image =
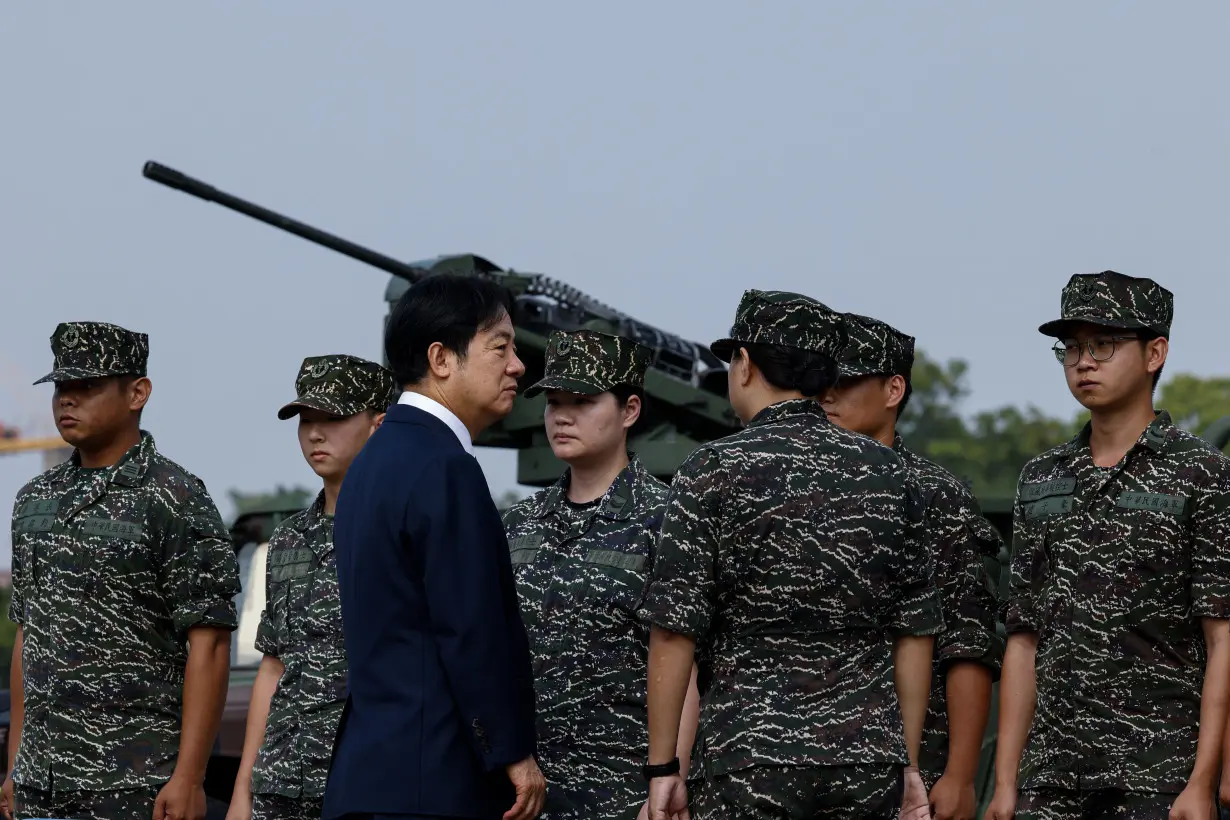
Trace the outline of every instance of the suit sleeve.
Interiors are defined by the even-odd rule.
[[[406,528],[422,558],[424,593],[431,626],[451,692],[465,723],[474,750],[487,772],[527,758],[535,752],[534,698],[528,642],[518,609],[509,552],[502,524],[479,464],[467,453],[443,459],[438,470],[426,470],[414,490]]]

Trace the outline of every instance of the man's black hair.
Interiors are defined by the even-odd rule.
[[[511,292],[500,284],[483,278],[443,274],[428,277],[412,285],[395,304],[387,321],[384,338],[385,357],[399,385],[417,385],[429,372],[427,353],[431,344],[438,342],[461,358],[465,357],[469,344],[478,333],[491,327],[513,313],[514,301]]]

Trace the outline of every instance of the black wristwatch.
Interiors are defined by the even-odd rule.
[[[648,764],[644,765],[642,769],[642,774],[645,780],[648,781],[660,777],[668,777],[679,773],[681,769],[680,759],[676,756],[672,761],[668,763],[652,765]]]

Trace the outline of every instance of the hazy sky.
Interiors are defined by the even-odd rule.
[[[379,359],[386,274],[141,178],[143,161],[152,158],[270,207],[406,260],[472,250],[506,267],[549,273],[647,322],[706,343],[725,332],[744,287],[797,289],[840,309],[874,314],[916,335],[927,354],[968,359],[975,391],[967,410],[1026,402],[1066,416],[1074,407],[1037,325],[1057,315],[1060,289],[1071,273],[1110,269],[1157,278],[1176,293],[1176,323],[1168,372],[1225,373],[1230,112],[1224,85],[1230,73],[1230,6],[1220,2],[974,3],[700,2],[595,4],[555,3],[322,2],[173,4],[12,2],[0,18],[0,84],[4,91],[0,171],[0,420],[50,430],[50,386],[29,385],[51,367],[48,338],[59,320],[105,320],[150,333],[154,393],[144,419],[163,452],[203,478],[230,520],[228,490],[316,483],[296,448],[294,423],[277,421],[303,356],[343,352]],[[0,458],[0,497],[9,498],[42,466],[37,454]],[[515,454],[501,451],[481,456],[495,492],[514,486]],[[8,561],[7,528],[2,528],[0,564]]]

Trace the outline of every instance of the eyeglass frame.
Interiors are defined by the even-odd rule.
[[[1079,364],[1084,352],[1088,352],[1091,360],[1097,362],[1109,361],[1114,355],[1117,349],[1117,341],[1144,341],[1138,333],[1129,335],[1120,335],[1100,336],[1083,342],[1073,339],[1078,348],[1077,359],[1071,364],[1065,363],[1066,353],[1066,345],[1059,339],[1051,348],[1058,362],[1066,368],[1072,368]],[[1106,358],[1100,359],[1094,354],[1093,345],[1095,341],[1100,341],[1107,339],[1111,342],[1111,352]]]

